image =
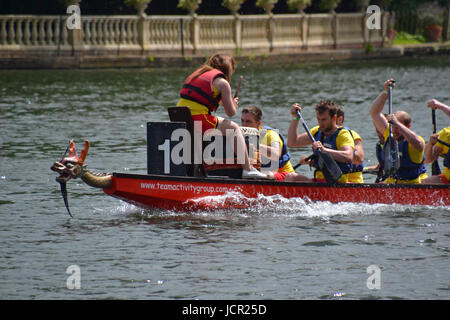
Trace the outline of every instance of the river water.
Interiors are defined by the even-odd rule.
[[[146,173],[146,121],[168,121],[166,107],[176,104],[180,86],[191,69],[123,70],[16,70],[0,71],[0,258],[0,299],[327,299],[450,299],[450,207],[314,203],[308,204],[299,198],[290,200],[277,197],[262,198],[259,204],[244,210],[180,213],[158,210],[143,210],[103,194],[101,190],[89,188],[78,180],[68,182],[69,201],[74,218],[70,218],[64,206],[51,164],[61,157],[70,139],[74,139],[80,150],[85,138],[92,142],[86,164],[96,172]],[[393,110],[407,110],[413,117],[412,129],[427,140],[431,132],[431,111],[425,107],[427,99],[435,98],[450,104],[450,57],[436,57],[305,65],[258,66],[240,65],[236,74],[245,76],[240,95],[240,106],[255,104],[263,107],[265,123],[286,133],[290,121],[289,108],[294,101],[304,106],[304,117],[310,127],[315,125],[313,106],[320,99],[331,98],[342,104],[346,111],[346,125],[359,132],[363,139],[367,165],[374,164],[376,135],[369,114],[371,102],[382,89],[383,81],[392,76],[398,82],[393,97]],[[311,153],[308,148],[292,150],[294,166],[301,155]],[[438,129],[449,125],[449,120],[439,112]],[[312,176],[308,167],[300,167],[297,172]],[[374,181],[374,176],[366,176],[366,181]],[[236,75],[232,82],[234,88],[238,79]],[[239,113],[232,119],[239,121]]]

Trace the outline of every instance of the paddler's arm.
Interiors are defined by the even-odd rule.
[[[380,166],[380,165],[378,162],[376,165],[372,166],[364,167],[363,172],[369,172],[374,170],[378,170]]]
[[[393,89],[395,86],[395,82],[392,82],[391,78],[384,83],[385,90],[379,94],[373,103],[370,110],[370,114],[372,118],[374,124],[376,128],[379,132],[384,132],[388,126],[388,123],[386,119],[383,114],[383,111],[385,104],[389,97],[388,92],[388,88],[390,84]]]
[[[363,163],[364,159],[364,150],[361,136],[355,131],[349,131],[351,135],[354,142],[354,145],[353,164],[360,165]]]
[[[299,135],[298,133],[299,119],[297,119],[296,109],[297,111],[298,109],[300,113],[301,111],[301,107],[297,104],[293,104],[291,107],[290,112],[294,119],[292,119],[291,123],[288,129],[287,144],[288,147],[292,148],[305,146],[311,144],[312,142],[306,132]]]
[[[224,78],[218,77],[220,78],[216,78],[213,82],[213,86],[221,93],[222,102],[225,112],[227,116],[231,117],[235,115],[238,108],[239,102],[239,98],[238,97],[234,98],[232,97],[230,84]]]
[[[435,145],[438,139],[438,134],[432,134],[428,142],[425,147],[425,158],[424,163],[427,164],[432,163],[438,159],[443,150],[439,147]]]
[[[418,151],[423,152],[425,148],[425,145],[423,139],[422,139],[410,129],[401,123],[394,114],[389,114],[391,115],[387,115],[387,121],[393,125],[395,125],[400,131],[402,135],[408,142],[412,147]]]
[[[338,162],[347,163],[352,163],[353,159],[353,149],[351,146],[347,145],[341,147],[340,150],[336,150],[328,148],[325,148],[320,141],[317,141],[312,144],[312,149],[314,150],[318,149],[322,149],[322,151],[329,153],[333,158],[335,160]]]
[[[427,107],[431,108],[434,110],[439,109],[441,110],[450,117],[450,107],[442,103],[435,99],[432,99],[427,102]]]
[[[355,150],[353,158],[353,164],[362,164],[364,160],[364,150],[362,145],[362,141],[360,139],[356,139],[354,143],[355,143]]]

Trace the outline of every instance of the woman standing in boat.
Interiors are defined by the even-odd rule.
[[[227,130],[234,130],[236,146],[237,150],[245,150],[242,178],[266,178],[266,175],[260,172],[251,166],[244,138],[238,125],[235,122],[210,114],[218,109],[219,104],[223,105],[226,115],[230,117],[235,116],[238,106],[238,97],[232,98],[230,83],[231,77],[235,70],[236,62],[232,56],[224,54],[215,54],[208,59],[207,63],[202,66],[191,74],[185,81],[180,93],[181,98],[176,106],[185,106],[189,108],[194,122],[201,122],[202,134],[209,129],[218,129],[225,136]]]

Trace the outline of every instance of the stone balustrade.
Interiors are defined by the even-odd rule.
[[[160,53],[179,55],[207,54],[219,50],[231,52],[236,54],[290,50],[311,50],[325,48],[343,48],[362,47],[370,41],[375,47],[385,43],[387,14],[383,13],[381,30],[368,30],[365,23],[367,16],[362,13],[342,13],[336,14],[280,14],[266,15],[168,16],[81,16],[81,29],[67,29],[68,15],[58,16],[48,16],[0,15],[0,53],[18,53],[22,54],[53,51],[63,55],[142,54],[154,55]]]
[[[189,51],[193,51],[193,43],[191,35],[191,17],[187,16],[150,16],[147,18],[148,22],[147,28],[148,32],[148,47],[154,50],[159,50],[179,53],[184,48]]]
[[[269,33],[270,21],[269,19],[270,17],[266,15],[251,15],[241,19],[241,24],[242,28],[241,35],[241,48],[243,51],[248,50],[253,50],[257,49],[266,51],[270,48]]]
[[[138,39],[138,27],[139,19],[135,17],[105,16],[85,16],[82,20],[82,44],[89,46],[115,46],[120,44],[127,45],[134,45],[139,46]]]
[[[14,16],[10,15],[8,16],[0,16],[0,44],[2,48],[18,46],[54,46],[60,44],[68,44],[68,30],[64,27],[67,17],[63,16]]]

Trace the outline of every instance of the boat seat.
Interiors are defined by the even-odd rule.
[[[174,107],[168,107],[168,111],[169,117],[171,122],[186,122],[186,128],[189,132],[191,136],[191,163],[186,165],[187,176],[207,176],[207,174],[203,165],[204,164],[194,164],[194,124],[189,108],[181,106]]]
[[[226,176],[232,178],[241,178],[243,168],[242,164],[238,164],[236,158],[232,159],[230,164],[225,158],[221,164],[206,164],[202,159],[202,165],[186,165],[186,169],[188,176]],[[173,122],[185,122],[187,130],[188,130],[191,136],[191,163],[194,163],[194,122],[188,107],[178,106],[174,107],[168,107],[169,118]],[[247,150],[249,153],[249,146],[248,135],[255,135],[254,131],[258,132],[257,129],[241,127],[247,146]],[[258,169],[259,169],[261,165],[259,159],[256,159],[260,152],[258,152],[256,158],[252,159],[256,163],[252,165]],[[223,136],[223,144],[224,148],[223,153],[226,154],[226,138]],[[208,144],[208,142],[203,142],[201,154],[203,158],[203,150]],[[257,143],[259,149],[259,143]],[[258,137],[259,139],[259,132]]]

